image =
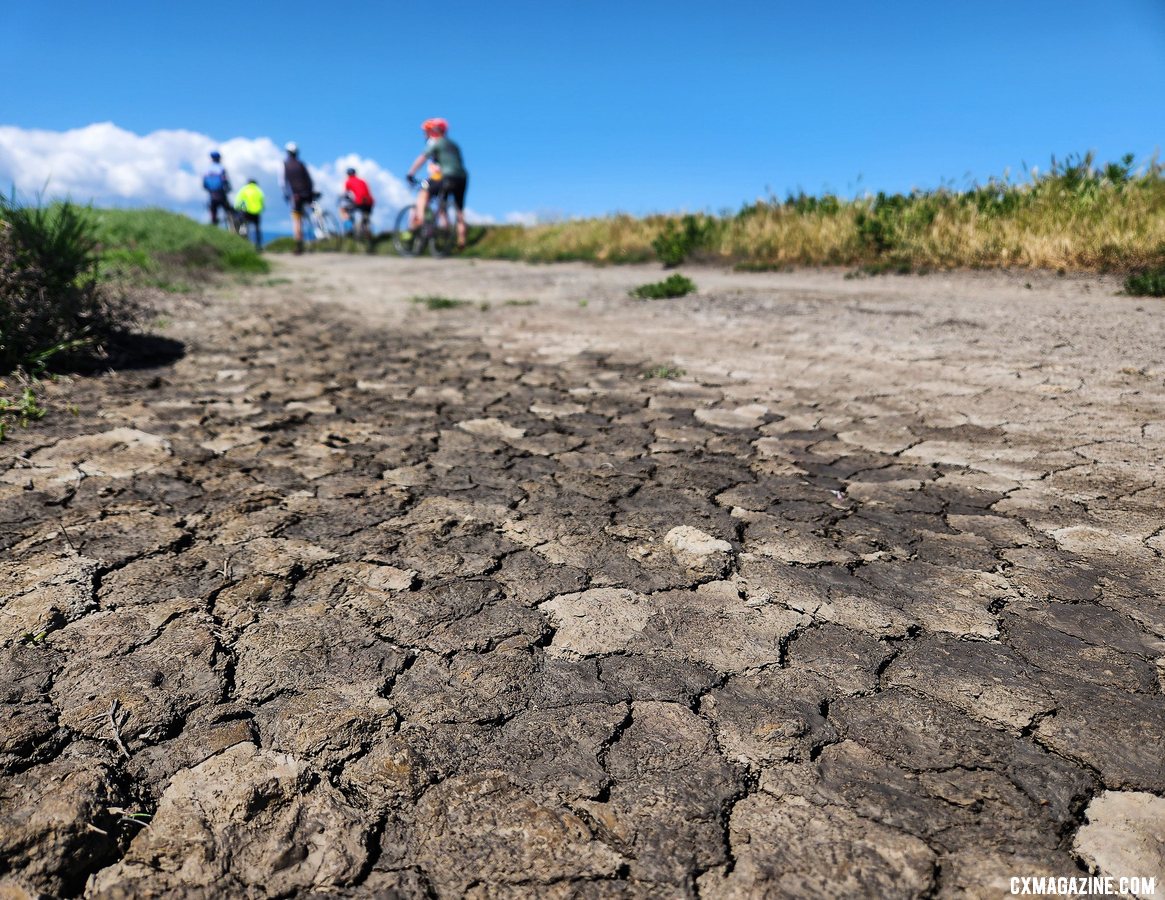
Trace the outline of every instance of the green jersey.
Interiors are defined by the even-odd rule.
[[[456,177],[463,177],[467,175],[463,163],[460,149],[456,143],[446,137],[430,138],[426,145],[426,155],[437,163],[441,170],[443,176]]]

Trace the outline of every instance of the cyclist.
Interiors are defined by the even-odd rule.
[[[210,153],[211,165],[205,174],[202,183],[209,196],[209,205],[211,224],[217,227],[219,223],[218,213],[221,208],[225,216],[230,217],[230,208],[227,195],[230,190],[229,178],[225,169],[221,162],[221,153],[216,150]]]
[[[292,208],[293,233],[296,243],[295,254],[304,253],[303,226],[303,216],[315,197],[313,181],[306,167],[299,159],[297,145],[293,142],[289,142],[284,146],[287,155],[284,161],[284,170],[282,186],[285,199]]]
[[[417,228],[423,220],[425,208],[431,196],[452,199],[456,209],[457,221],[457,249],[464,249],[466,241],[466,228],[464,208],[468,177],[459,146],[447,137],[448,125],[446,120],[432,117],[421,124],[427,139],[425,149],[412,164],[407,175],[410,184],[417,185],[415,174],[427,160],[432,160],[439,168],[441,175],[439,179],[430,178],[421,186],[410,224],[412,228]]]
[[[254,178],[248,180],[247,184],[237,192],[235,199],[235,206],[242,214],[257,250],[261,251],[262,245],[260,217],[264,207],[265,200],[264,193]]]
[[[340,217],[344,224],[344,228],[347,233],[351,234],[355,224],[355,213],[359,211],[365,232],[370,234],[370,220],[375,201],[366,181],[358,177],[355,168],[348,168],[344,191],[340,205]]]

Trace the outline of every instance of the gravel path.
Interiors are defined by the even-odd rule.
[[[183,897],[1005,897],[1012,877],[1109,875],[1165,878],[1165,392],[1165,305],[1116,295],[1115,282],[1041,275],[972,274],[853,279],[831,272],[748,274],[692,269],[699,294],[661,303],[629,300],[627,288],[661,277],[657,268],[313,256],[278,260],[275,277],[197,297],[169,298],[165,334],[186,350],[172,364],[47,385],[52,417],[0,446],[0,896]],[[408,302],[419,294],[469,301],[444,310]]]

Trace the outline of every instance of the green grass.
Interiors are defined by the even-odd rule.
[[[22,427],[27,428],[31,422],[39,420],[45,415],[46,411],[39,403],[35,393],[30,385],[26,384],[19,393],[11,396],[4,396],[0,393],[0,442],[4,441],[8,431],[13,424],[18,424]],[[0,382],[0,392],[7,387],[4,382]]]
[[[641,299],[667,299],[680,297],[696,291],[696,285],[689,279],[682,275],[676,273],[659,282],[644,284],[630,291],[630,296]]]
[[[672,379],[682,377],[686,372],[684,369],[669,365],[658,365],[645,370],[640,376],[645,379]]]
[[[1138,166],[1132,154],[1103,165],[1086,153],[1052,161],[1051,165],[1018,181],[1005,176],[958,190],[947,188],[903,194],[877,193],[847,200],[828,193],[817,196],[802,193],[750,203],[734,213],[636,217],[623,215],[534,226],[499,226],[486,229],[466,255],[538,262],[581,259],[603,264],[658,260],[671,267],[685,260],[731,265],[749,270],[780,270],[795,266],[858,266],[868,273],[915,272],[955,268],[1037,268],[1078,271],[1143,271],[1165,268],[1165,168],[1154,158]]]
[[[431,295],[426,296],[419,296],[411,298],[412,303],[425,306],[428,310],[444,310],[462,307],[470,305],[471,301],[450,298],[441,296]]]
[[[188,289],[191,284],[203,280],[211,273],[266,274],[271,267],[246,239],[221,229],[198,223],[185,216],[160,209],[106,209],[89,211],[100,255],[100,275],[106,279],[176,290]]]
[[[1124,285],[1125,292],[1130,295],[1139,296],[1165,297],[1165,268],[1159,268],[1129,275],[1126,279]]]
[[[100,242],[89,210],[66,202],[48,206],[19,204],[15,199],[0,197],[0,374],[22,368],[38,375],[53,359],[86,353],[98,353],[118,334],[130,327],[142,315],[141,305],[121,291],[113,289],[100,278]]]

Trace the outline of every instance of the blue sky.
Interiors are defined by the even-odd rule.
[[[785,2],[654,0],[399,4],[381,1],[329,5],[296,1],[186,4],[41,0],[3,3],[0,123],[0,183],[34,191],[46,171],[74,195],[89,189],[99,202],[157,202],[186,209],[193,200],[156,185],[165,172],[137,179],[84,169],[77,158],[89,152],[124,155],[144,171],[153,139],[130,152],[115,140],[73,142],[58,151],[50,138],[100,122],[142,138],[171,130],[188,134],[165,165],[210,145],[236,140],[237,162],[269,174],[271,148],[296,139],[306,160],[335,175],[344,159],[358,160],[376,174],[386,206],[401,194],[398,180],[421,147],[420,120],[436,114],[448,118],[470,169],[469,205],[481,216],[566,215],[734,208],[771,190],[854,193],[965,183],[1090,148],[1105,160],[1132,151],[1142,161],[1165,142],[1165,0],[913,2]],[[50,132],[24,157],[19,143],[31,132]],[[52,158],[51,171],[19,160]]]

